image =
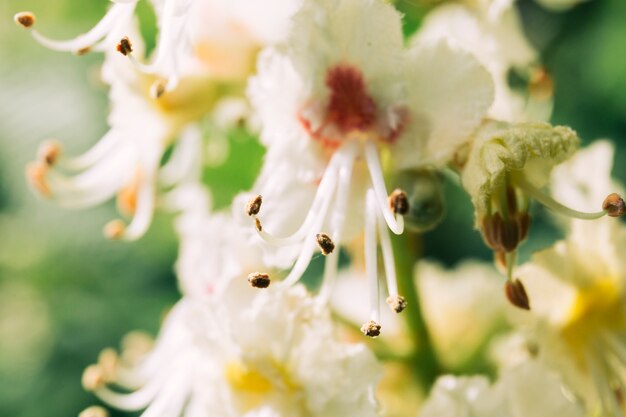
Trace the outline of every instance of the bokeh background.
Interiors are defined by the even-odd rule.
[[[116,346],[127,331],[140,329],[155,335],[164,312],[179,298],[173,271],[177,247],[171,216],[159,214],[149,233],[137,243],[106,242],[101,233],[102,224],[115,217],[114,203],[84,211],[66,211],[37,198],[28,189],[23,174],[26,163],[34,158],[38,144],[47,137],[60,139],[68,153],[77,153],[94,144],[107,130],[107,90],[97,77],[102,57],[94,54],[80,57],[49,51],[35,43],[24,30],[12,24],[12,15],[19,10],[35,11],[41,31],[57,38],[72,37],[89,29],[103,14],[109,3],[104,0],[1,0],[0,5],[0,415],[17,417],[72,416],[97,401],[80,387],[81,370],[94,361],[103,347]],[[532,0],[520,0],[519,4],[528,38],[542,53],[543,61],[555,80],[555,104],[553,123],[571,125],[587,143],[596,138],[611,138],[618,147],[614,175],[626,181],[626,0],[591,0],[565,12],[548,12]],[[472,230],[472,211],[466,196],[452,184],[446,185],[447,217],[440,227],[424,236],[424,255],[451,265],[466,257],[490,258],[477,232]],[[205,181],[214,188],[216,205],[225,205],[236,191],[249,187],[260,165],[262,150],[251,136],[239,130],[230,133],[232,150],[246,159],[228,158],[223,165],[206,168]],[[522,258],[532,250],[548,245],[559,234],[547,216],[538,208],[530,239],[523,247]],[[413,32],[432,1],[400,0],[395,3],[406,16],[406,33]],[[154,17],[144,0],[138,7],[146,38],[154,38]],[[217,181],[226,174],[233,182]]]

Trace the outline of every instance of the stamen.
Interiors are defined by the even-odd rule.
[[[603,209],[607,214],[608,216],[613,217],[620,217],[626,214],[626,204],[622,198],[616,193],[612,193],[604,200],[603,205]]]
[[[109,222],[104,226],[103,231],[104,236],[108,239],[113,240],[120,240],[124,236],[126,229],[126,225],[121,219],[117,219]]]
[[[332,253],[335,248],[335,245],[332,240],[327,234],[323,233],[320,233],[316,235],[317,242],[319,247],[320,247],[322,254],[326,256]]]
[[[265,288],[269,287],[271,281],[270,276],[266,273],[254,272],[248,275],[248,281],[251,286],[255,288]]]
[[[376,204],[374,192],[371,188],[367,190],[366,199],[365,222],[365,240],[364,249],[366,274],[369,286],[370,309],[371,315],[371,321],[378,322],[380,315],[380,286],[378,278],[377,260],[376,221]]]
[[[408,198],[406,192],[400,189],[395,189],[389,197],[389,206],[392,212],[395,214],[405,215],[409,210],[409,205]]]
[[[118,192],[117,197],[117,205],[118,209],[121,213],[125,215],[130,216],[134,215],[136,211],[138,202],[138,196],[141,173],[140,169],[137,169],[134,178],[124,187]]]
[[[47,180],[48,169],[48,165],[40,162],[35,162],[33,163],[29,163],[26,167],[26,177],[28,182],[42,197],[49,198],[52,196],[52,193]]]
[[[404,230],[404,221],[402,216],[397,216],[389,209],[387,200],[388,198],[376,145],[372,141],[368,141],[365,145],[365,154],[367,163],[371,178],[376,199],[389,228],[396,234],[402,234]]]
[[[116,49],[119,52],[123,55],[126,56],[131,53],[133,52],[132,44],[129,38],[127,37],[123,37],[117,45]]]
[[[366,323],[362,325],[361,330],[364,335],[374,338],[380,335],[380,333],[381,325],[376,322],[372,320],[371,320]]]
[[[521,309],[530,310],[530,306],[528,297],[526,291],[522,283],[518,278],[513,280],[507,280],[505,287],[505,293],[507,298],[511,304]]]
[[[261,208],[262,204],[262,197],[261,195],[257,195],[249,200],[246,206],[245,210],[248,215],[249,216],[253,216],[258,214]]]
[[[167,83],[162,80],[158,80],[154,81],[150,88],[150,97],[155,100],[159,99],[166,91],[166,84]]]
[[[104,408],[99,406],[92,406],[87,408],[80,413],[78,417],[108,417],[109,415],[108,411]]]
[[[82,384],[84,389],[91,392],[96,390],[104,386],[106,382],[102,368],[98,365],[89,365],[84,371],[82,377]]]
[[[47,165],[49,167],[53,167],[57,162],[61,153],[61,146],[59,142],[55,140],[47,140],[40,143],[36,155],[36,162]]]
[[[91,49],[100,41],[107,37],[119,23],[120,21],[124,21],[131,17],[136,6],[137,0],[127,2],[116,2],[99,22],[88,32],[70,40],[62,41],[51,39],[41,34],[33,29],[31,33],[35,39],[37,41],[44,46],[57,51],[75,52],[79,51],[84,52]]]
[[[34,25],[36,21],[35,15],[32,12],[26,11],[22,12],[20,12],[14,15],[14,21],[18,24],[27,29]]]
[[[119,358],[117,352],[111,348],[106,348],[100,352],[98,359],[98,366],[99,366],[105,381],[111,381],[115,379],[116,371],[117,366],[118,368]]]
[[[259,233],[263,231],[262,224],[260,220],[261,219],[255,218],[255,227],[256,229]]]
[[[522,178],[519,177],[515,179],[514,183],[528,195],[549,209],[564,216],[585,220],[594,220],[607,215],[607,211],[604,210],[599,212],[590,212],[592,213],[578,211],[565,206],[558,202],[548,195],[544,193]]]
[[[390,307],[391,309],[397,313],[401,313],[407,306],[407,303],[405,298],[401,296],[397,295],[393,296],[389,296],[386,300],[386,302]]]

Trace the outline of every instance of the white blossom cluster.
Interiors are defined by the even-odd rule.
[[[569,127],[550,125],[553,80],[525,35],[515,0],[427,1],[431,9],[414,34],[403,33],[403,17],[389,0],[151,0],[157,19],[156,49],[146,53],[135,9],[139,0],[113,0],[108,12],[89,32],[67,41],[52,40],[38,32],[33,12],[19,12],[14,18],[44,47],[81,54],[103,52],[102,79],[110,86],[109,132],[82,156],[66,156],[58,141],[45,141],[26,172],[30,185],[41,196],[73,209],[94,206],[116,197],[120,217],[103,226],[108,239],[136,240],[146,233],[156,209],[175,213],[180,247],[176,270],[182,298],[170,311],[155,342],[130,336],[120,352],[107,348],[83,376],[83,384],[108,406],[127,411],[143,410],[142,417],[175,416],[392,416],[384,399],[394,377],[389,364],[399,363],[421,382],[422,402],[410,413],[421,416],[625,416],[626,412],[626,230],[616,218],[626,212],[619,185],[611,179],[612,143],[600,140],[579,152],[579,136]],[[494,255],[495,266],[469,260],[450,271],[432,261],[420,260],[411,238],[435,227],[443,217],[442,176],[452,177],[466,190],[474,208],[475,226]],[[239,190],[229,209],[213,210],[210,189],[202,180],[207,150],[203,125],[208,119],[229,129],[243,124],[266,148],[262,168],[250,190]],[[566,237],[518,266],[517,252],[531,228],[531,205],[537,202],[551,211]],[[491,361],[491,375],[457,376],[449,374],[479,357]],[[319,289],[299,283],[315,258],[324,258]],[[576,6],[577,0],[541,0],[543,6],[558,9]],[[511,70],[527,81],[523,88],[508,83]],[[81,416],[107,415],[103,407],[90,407]]]

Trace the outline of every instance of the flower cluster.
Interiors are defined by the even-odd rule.
[[[121,217],[104,226],[107,238],[137,240],[149,229],[156,208],[173,212],[180,245],[176,267],[182,299],[170,310],[152,347],[144,338],[131,338],[121,352],[107,348],[83,374],[83,386],[111,407],[129,411],[145,410],[143,416],[377,416],[386,412],[376,393],[383,399],[387,380],[381,364],[397,363],[414,373],[430,395],[421,408],[420,416],[625,415],[626,315],[625,229],[614,218],[626,213],[619,185],[610,179],[611,144],[601,141],[579,152],[580,138],[570,127],[549,125],[553,101],[553,80],[525,35],[514,1],[488,0],[434,3],[415,34],[403,33],[403,15],[384,0],[152,0],[158,31],[155,50],[147,53],[135,13],[138,0],[113,0],[107,14],[87,33],[66,41],[52,40],[37,31],[34,13],[19,12],[14,19],[47,48],[79,54],[103,52],[102,79],[110,88],[109,132],[81,156],[67,157],[58,141],[45,140],[27,171],[28,182],[39,195],[73,209],[96,205],[115,197]],[[443,178],[450,178],[464,189],[474,208],[475,227],[494,253],[495,266],[471,260],[450,271],[433,262],[420,260],[417,237],[438,225],[444,215]],[[206,123],[222,124],[224,130],[246,128],[266,150],[260,172],[250,189],[239,189],[229,208],[214,209],[202,173],[207,167]],[[518,266],[518,249],[532,232],[533,201],[553,212],[566,237]],[[486,376],[454,377],[443,373],[462,370],[478,358],[498,368],[493,384]],[[323,272],[317,281],[310,278],[316,258],[323,258]],[[81,415],[107,414],[97,406]],[[543,0],[556,8],[574,4]],[[362,333],[376,341],[353,334],[360,324]],[[524,81],[513,86],[512,74]],[[380,311],[384,300],[390,311]]]

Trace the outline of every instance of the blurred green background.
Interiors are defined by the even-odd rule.
[[[87,149],[107,131],[107,89],[97,80],[101,56],[89,55],[81,57],[49,51],[36,44],[24,30],[13,25],[12,16],[16,11],[31,10],[37,14],[40,31],[59,38],[71,37],[90,28],[106,10],[108,1],[34,0],[3,0],[0,4],[0,415],[13,417],[74,416],[96,400],[81,389],[80,380],[83,368],[94,361],[102,347],[117,346],[124,333],[139,328],[155,334],[163,313],[178,299],[173,269],[177,248],[170,216],[159,215],[149,233],[137,243],[108,242],[102,237],[101,226],[116,215],[114,203],[83,211],[66,211],[39,199],[28,191],[23,174],[26,163],[33,159],[38,145],[45,138],[59,138],[69,154]],[[626,0],[592,0],[564,13],[547,12],[531,0],[519,2],[528,38],[542,51],[544,61],[556,81],[556,99],[553,123],[571,125],[587,143],[596,138],[611,138],[618,146],[615,175],[626,181],[626,146],[622,143],[626,135]],[[472,211],[465,194],[450,184],[446,186],[448,217],[438,229],[424,236],[424,254],[451,265],[469,256],[490,259],[478,233],[472,230]],[[247,186],[259,162],[260,149],[251,140],[240,140],[237,146],[255,162],[251,172],[245,173],[236,186],[215,181],[223,172],[241,171],[241,161],[230,160],[217,171],[207,171],[206,179],[218,188],[224,202],[238,187]],[[523,246],[525,253],[547,244],[558,232],[539,211],[529,242]],[[425,6],[415,1],[399,0],[396,6],[406,14],[408,32],[417,26]],[[140,9],[146,35],[153,36],[153,19],[144,0]]]

